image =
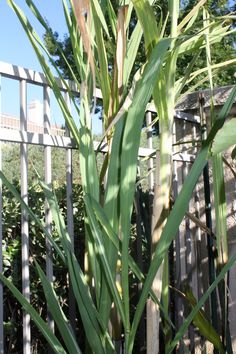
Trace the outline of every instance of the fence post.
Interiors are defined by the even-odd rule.
[[[200,227],[196,224],[196,242],[195,240],[196,248],[196,257],[195,286],[195,294],[197,298],[201,297],[203,293],[202,279],[203,275],[202,270],[201,249],[202,236]],[[195,211],[195,216],[200,220],[201,216],[200,211],[200,190],[199,183],[197,183],[195,187],[194,195]],[[197,140],[198,137],[197,132],[197,128],[196,124],[193,124],[192,132],[193,140]],[[198,149],[196,143],[193,148],[193,152],[197,157]],[[198,128],[200,134],[200,125]]]
[[[203,171],[204,196],[205,198],[205,212],[206,224],[208,228],[212,231],[212,214],[211,195],[211,191],[209,169],[209,164],[207,163],[204,168]],[[209,286],[214,282],[216,276],[215,263],[213,248],[213,240],[212,235],[208,234],[207,235],[208,262],[209,278]],[[216,331],[219,331],[219,317],[217,311],[218,302],[217,299],[217,293],[215,288],[211,294],[210,299],[210,306],[211,320],[212,324]],[[202,134],[202,140],[204,141],[207,137],[207,131],[206,116],[204,108],[205,102],[205,98],[201,92],[199,95],[199,110],[201,122]],[[214,349],[214,353],[217,353],[216,349]]]
[[[4,354],[4,342],[3,323],[3,286],[1,282],[0,285],[0,354]],[[2,181],[0,178],[0,273],[3,273],[3,260],[2,255],[3,257],[2,250]],[[0,140],[0,170],[2,170],[2,144]],[[0,111],[1,117],[2,119],[1,100],[1,90],[0,92]],[[0,76],[0,91],[1,89],[1,74]]]
[[[22,292],[25,298],[30,302],[30,287],[29,264],[29,236],[28,215],[25,209],[23,207],[21,210],[21,230],[22,252]],[[21,196],[25,203],[28,204],[28,158],[27,143],[21,143],[20,150],[21,181]],[[22,79],[20,82],[20,131],[27,131],[27,102],[26,93],[27,85],[26,80]],[[23,310],[23,354],[30,354],[31,338],[30,315]]]
[[[73,194],[72,185],[73,181],[72,174],[72,149],[66,149],[66,194],[67,216],[67,230],[71,239],[72,249],[74,249],[74,231],[73,210]],[[76,305],[72,287],[71,283],[69,278],[69,318],[71,326],[75,331],[76,327]],[[65,94],[65,101],[70,112],[71,110],[71,103],[68,91]],[[70,137],[70,131],[66,125],[66,135]]]
[[[51,134],[50,113],[50,90],[51,90],[49,86],[43,86],[43,104],[44,126],[44,134]],[[52,168],[51,149],[50,145],[44,148],[44,154],[45,176],[45,182],[51,189],[52,181]],[[48,239],[46,237],[46,274],[49,281],[51,284],[53,281],[53,260],[52,256],[53,254],[53,250],[51,245]],[[46,229],[50,234],[52,230],[52,215],[47,201],[45,199],[45,217]],[[47,322],[50,329],[54,332],[54,322],[51,315],[49,307],[47,310]]]

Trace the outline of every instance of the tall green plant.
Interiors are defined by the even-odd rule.
[[[218,252],[216,269],[219,271],[228,261],[228,246],[227,233],[226,210],[226,198],[225,189],[224,174],[223,163],[221,154],[218,154],[212,157],[212,165],[213,185],[214,197],[215,213],[216,231],[217,253]],[[209,27],[210,21],[208,12],[204,9],[203,14],[204,26],[206,33],[206,52],[208,72],[210,85],[211,97],[211,103],[210,107],[211,117],[211,125],[213,125],[216,119],[215,110],[214,111],[213,80],[211,66],[211,53],[210,44],[208,39],[209,35]],[[222,314],[221,318],[222,322],[222,329],[221,331],[223,339],[226,345],[227,331],[228,322],[227,319],[227,302],[227,276],[226,274],[224,281],[220,284],[219,288],[220,306],[221,304]]]
[[[78,107],[68,84],[63,78],[47,50],[36,34],[29,21],[13,0],[8,0],[10,5],[18,17],[36,53],[49,84],[53,90],[68,126],[79,148],[81,175],[85,203],[86,241],[89,266],[88,273],[90,279],[85,277],[74,254],[70,239],[54,195],[46,185],[43,186],[60,239],[57,244],[45,228],[23,201],[1,172],[0,175],[3,181],[16,197],[29,214],[41,227],[68,269],[73,289],[89,346],[94,353],[113,353],[115,349],[109,323],[111,308],[114,308],[122,323],[126,354],[132,353],[137,329],[149,294],[157,304],[160,300],[152,290],[153,282],[158,270],[166,257],[169,246],[174,238],[188,205],[194,187],[202,170],[210,156],[210,150],[213,139],[222,125],[236,94],[235,88],[219,118],[215,123],[195,162],[172,211],[169,212],[171,177],[172,130],[174,107],[184,85],[191,77],[191,63],[180,85],[176,84],[175,75],[178,56],[187,52],[198,52],[205,44],[204,31],[189,36],[189,29],[196,18],[196,12],[200,12],[205,1],[201,0],[182,22],[178,24],[179,4],[177,0],[169,1],[169,11],[171,19],[171,36],[165,34],[166,21],[156,24],[149,1],[139,0],[120,2],[118,14],[115,13],[109,0],[104,2],[96,0],[86,1],[63,1],[65,16],[71,38],[77,71],[80,75],[80,106]],[[161,124],[161,192],[158,196],[161,204],[161,214],[156,226],[158,230],[158,241],[153,248],[153,256],[147,275],[142,275],[129,253],[131,218],[136,180],[137,160],[140,137],[146,106],[153,96]],[[40,267],[36,265],[47,299],[51,305],[52,313],[59,330],[65,335],[64,344],[60,344],[54,334],[46,335],[47,326],[9,281],[1,275],[2,282],[10,288],[45,336],[55,352],[65,352],[64,345],[69,353],[80,352],[69,326],[60,323],[66,319],[59,306],[55,293]],[[93,146],[91,129],[95,103],[93,95],[97,82],[99,82],[104,102],[104,124],[109,150],[100,180],[97,171],[96,158]],[[48,65],[45,59],[45,55],[54,66],[68,91],[80,119],[80,128],[77,127]],[[143,282],[143,288],[132,321],[130,315],[129,279],[130,271]],[[134,56],[141,42],[142,32],[144,36],[147,60],[134,77],[130,77],[134,61]],[[218,41],[230,31],[228,27],[222,27],[222,21],[217,19],[210,25],[209,42],[213,44]],[[110,72],[107,62],[107,56],[104,45],[104,37],[112,47],[115,38],[114,63]],[[49,29],[32,0],[26,0],[29,8],[45,29]],[[127,33],[128,23],[133,7],[137,17],[137,23],[130,37]],[[165,318],[170,324],[167,314],[168,296],[167,298],[168,282],[163,285],[164,312]],[[129,86],[129,80],[133,80],[133,86]],[[121,280],[117,285],[117,274]],[[117,263],[122,264],[117,271]],[[68,69],[73,72],[68,62]],[[216,286],[219,278],[212,286]]]

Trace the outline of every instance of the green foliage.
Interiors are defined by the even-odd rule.
[[[21,210],[20,204],[4,186],[3,193],[3,274],[16,286],[20,289],[21,285]],[[7,351],[13,346],[20,352],[22,347],[21,338],[21,309],[10,292],[6,290],[4,293],[4,319],[5,347]],[[84,243],[84,221],[82,191],[80,184],[73,184],[73,209],[74,215],[75,244],[76,254],[83,267]],[[68,287],[67,280],[65,276],[66,270],[63,264],[58,257],[54,254],[54,274],[55,278],[54,285],[63,309],[68,313]],[[30,232],[30,255],[43,265],[45,256],[45,237],[34,220],[30,220],[29,228]],[[31,302],[35,308],[42,316],[46,316],[45,298],[39,280],[36,270],[32,263],[31,267]],[[42,188],[36,183],[29,183],[29,204],[32,210],[42,222],[45,216],[44,207],[45,197]],[[66,219],[66,185],[55,183],[55,192],[57,196],[60,209]],[[33,326],[34,339],[31,347],[41,350],[45,349],[45,342],[38,332]],[[55,228],[53,232],[54,237],[57,242],[59,236]],[[16,189],[20,191],[20,183],[14,182]],[[79,341],[82,341],[81,336]]]
[[[201,335],[212,343],[213,343],[215,348],[219,350],[221,354],[225,354],[225,352],[221,339],[219,335],[211,324],[211,323],[208,319],[205,312],[201,309],[196,315],[193,320],[193,324],[198,328]],[[184,291],[186,300],[188,301],[188,305],[192,308],[194,308],[197,304],[196,298],[194,296],[189,286],[186,284]]]
[[[7,177],[11,181],[20,181],[20,153],[19,144],[7,143],[2,145],[3,157],[3,170]],[[41,178],[44,178],[44,148],[32,145],[29,145],[28,150],[29,173],[28,177],[29,181],[33,181],[36,177],[36,171],[41,174]],[[63,184],[65,180],[65,169],[60,167],[65,165],[66,155],[64,149],[58,149],[52,148],[52,179],[58,181],[59,184]],[[78,163],[74,165],[76,175],[79,179],[79,170]],[[73,157],[75,161],[78,160],[78,153],[74,152]]]
[[[75,74],[77,71],[74,60],[70,37],[66,34],[64,34],[64,38],[60,39],[59,33],[54,29],[51,28],[49,23],[49,30],[45,32],[44,37],[45,44],[50,53],[54,58],[56,64],[60,69],[64,77],[73,79],[66,63],[61,54],[62,50]],[[232,34],[223,38],[220,43],[216,43],[212,48],[212,64],[216,64],[227,60],[234,59],[236,55],[235,46],[236,36],[232,32]],[[223,16],[229,14],[232,10],[226,0],[215,0],[213,1],[208,1],[206,7],[212,17],[217,16]],[[232,84],[232,78],[235,74],[236,64],[233,64],[221,71],[218,71],[214,76],[214,84],[219,87]],[[166,18],[168,10],[168,1],[154,1],[152,7],[158,24]],[[176,74],[177,80],[185,75],[186,68],[193,58],[193,53],[187,53],[178,58]],[[141,40],[133,68],[131,77],[133,77],[135,73],[145,62],[146,58],[146,54],[144,49],[143,40]],[[190,10],[196,4],[195,0],[181,1],[180,20],[183,19]],[[111,42],[105,40],[106,51],[108,59],[108,63],[110,70],[113,66],[113,58],[115,53],[115,49]],[[197,70],[206,67],[206,60],[204,51],[201,52],[194,65],[193,70]],[[198,19],[190,29],[187,35],[192,35],[198,32],[201,28],[202,20],[199,15]],[[137,22],[137,18],[134,10],[129,25],[129,35],[130,37]],[[199,74],[190,85],[193,86],[199,81],[205,78],[204,74]],[[200,88],[207,88],[209,83],[203,82]],[[167,35],[170,30],[170,22],[168,19],[167,26]],[[116,11],[117,6],[117,2],[113,0],[112,3]],[[224,25],[228,24],[227,19]],[[186,89],[190,87],[187,85]]]
[[[234,59],[236,55],[235,48],[235,43],[236,37],[234,32],[228,36],[224,37],[220,42],[211,47],[211,64],[213,65],[227,60]],[[225,0],[218,0],[214,1],[207,1],[205,7],[208,11],[210,17],[213,21],[216,16],[225,16],[230,13],[231,9],[227,1]],[[232,84],[232,78],[235,72],[236,64],[233,64],[221,71],[216,72],[214,75],[214,86],[218,87]],[[177,76],[178,78],[184,75],[186,68],[187,64],[190,63],[194,56],[190,53],[187,53],[178,59],[178,65]],[[203,49],[194,64],[193,70],[197,70],[206,67],[206,55]],[[196,33],[202,29],[201,24],[202,20],[200,17],[193,27],[191,27],[189,31],[189,35]],[[185,15],[193,6],[197,1],[194,0],[186,1],[183,10],[183,15]],[[204,79],[204,74],[202,73],[197,76],[191,83],[191,86]],[[208,88],[208,81],[202,82],[201,88]],[[224,25],[229,25],[228,21],[226,18]],[[233,20],[231,23],[233,24]]]
[[[212,45],[230,33],[230,27],[222,25],[221,17],[209,24],[209,33],[199,31],[203,0],[179,23],[179,0],[168,0],[169,19],[160,17],[156,23],[150,4],[145,0],[135,0],[119,7],[117,14],[109,0],[102,2],[94,1],[90,2],[62,1],[70,35],[75,68],[65,61],[73,78],[81,81],[81,91],[79,107],[68,85],[44,44],[38,38],[25,15],[13,0],[8,1],[18,17],[36,53],[48,82],[52,88],[73,137],[79,149],[79,155],[85,230],[85,268],[82,267],[73,249],[61,208],[52,190],[41,181],[41,186],[49,204],[57,234],[50,234],[40,218],[40,206],[35,212],[25,204],[17,191],[0,171],[0,175],[3,182],[53,246],[55,251],[55,263],[61,262],[68,272],[87,341],[92,353],[115,353],[114,339],[124,340],[125,353],[129,354],[133,352],[139,324],[149,296],[158,304],[162,295],[164,305],[162,309],[166,323],[172,323],[168,317],[168,276],[160,271],[164,261],[167,266],[167,253],[188,207],[194,188],[203,169],[210,158],[212,142],[223,125],[236,96],[236,88],[234,88],[213,126],[197,157],[171,210],[170,205],[173,114],[176,102],[190,76],[193,65],[188,66],[180,85],[176,80],[178,58],[187,53],[192,53],[195,61],[204,45]],[[133,205],[136,186],[138,151],[146,106],[153,97],[157,108],[161,128],[160,151],[160,174],[159,215],[153,230],[158,233],[158,242],[153,243],[153,256],[146,274],[142,272],[130,256]],[[72,354],[77,343],[67,324],[67,319],[55,296],[56,281],[53,289],[45,278],[41,264],[37,268],[51,312],[59,330],[65,337],[62,344],[58,335],[47,335],[45,322],[38,316],[33,306],[26,302],[15,286],[2,275],[1,280],[11,291],[24,308],[29,312],[42,334],[54,350],[68,350]],[[109,146],[100,177],[93,145],[91,122],[95,107],[93,92],[99,82],[104,100],[104,117],[105,137]],[[194,307],[173,340],[169,337],[164,350],[172,351],[198,313],[206,299],[235,261],[234,255],[198,303]],[[65,100],[43,54],[46,53],[68,91],[80,119],[79,129],[66,104]],[[141,291],[132,315],[131,290],[133,283],[131,277],[139,279]],[[134,77],[135,57],[141,42],[146,57]],[[27,4],[46,31],[51,31],[32,1],[28,0]],[[158,296],[151,288],[158,273],[159,283],[163,285]],[[109,48],[113,47],[115,37],[115,50],[107,55],[104,44]],[[133,6],[137,17],[130,17]],[[133,25],[131,36],[127,35],[126,29],[130,30]],[[143,21],[148,14],[149,26]],[[116,322],[111,314],[111,308],[115,314]],[[112,59],[110,68],[109,54]],[[160,331],[156,328],[155,336]]]

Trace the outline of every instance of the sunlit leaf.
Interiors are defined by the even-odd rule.
[[[234,118],[229,121],[225,123],[223,127],[219,130],[214,139],[213,142],[211,150],[213,155],[220,153],[226,150],[232,146],[236,144],[236,118]]]

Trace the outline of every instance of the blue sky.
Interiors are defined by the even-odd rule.
[[[0,1],[0,61],[2,61],[38,71],[42,71],[36,56],[23,30],[19,21],[12,9],[8,5],[6,0]],[[51,27],[59,32],[61,39],[67,31],[62,6],[62,1],[58,0],[35,0],[35,3],[43,16],[48,20]],[[1,109],[3,113],[8,113],[14,115],[19,115],[19,90],[17,82],[3,78],[1,83],[2,91]],[[16,2],[28,16],[31,23],[41,38],[43,35],[44,31],[41,25],[36,21],[25,3],[25,0],[16,0]],[[28,88],[27,98],[28,102],[35,99],[42,101],[42,91],[39,87],[35,88],[31,84]],[[62,123],[62,116],[53,98],[52,101],[52,121],[55,123]],[[94,127],[94,132],[99,132],[101,129],[101,122],[96,120]]]
[[[1,61],[4,61],[36,70],[40,71],[40,66],[34,53],[18,20],[16,16],[5,0],[0,2],[0,57]],[[63,14],[63,9],[60,1],[56,0],[51,0],[47,1],[43,0],[35,0],[35,2],[43,16],[47,18],[51,26],[57,30],[63,35],[66,31],[66,26]],[[43,35],[43,29],[33,17],[26,4],[24,0],[18,0],[17,3],[28,16],[40,37]]]

